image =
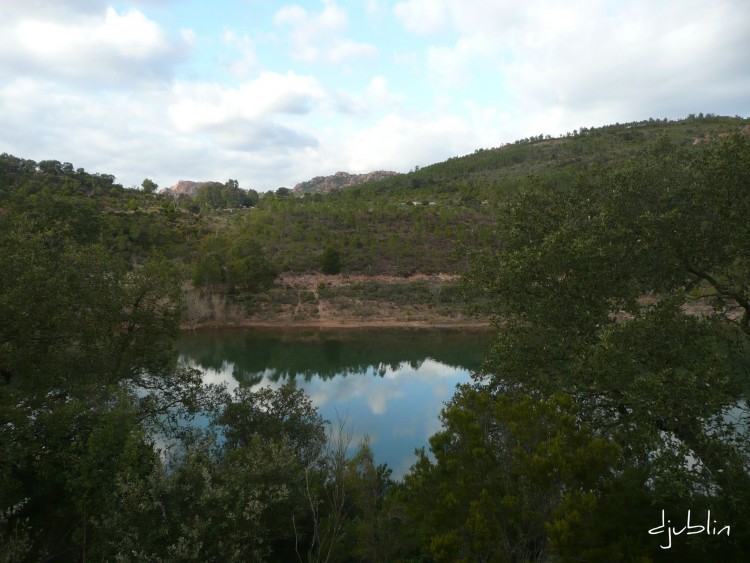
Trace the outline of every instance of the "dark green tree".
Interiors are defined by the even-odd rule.
[[[142,181],[142,188],[145,194],[151,194],[155,193],[158,188],[158,186],[155,182],[147,178]]]
[[[443,430],[430,438],[430,448],[435,458],[434,462],[421,450],[417,463],[405,480],[406,488],[405,496],[411,522],[416,524],[422,549],[437,561],[544,561],[552,554],[547,527],[576,529],[570,518],[581,506],[595,507],[602,482],[619,463],[619,448],[579,424],[577,408],[569,395],[557,394],[541,401],[528,396],[493,395],[467,386],[461,389],[442,413]],[[576,508],[568,513],[560,508],[569,505]]]
[[[341,258],[337,249],[329,246],[324,251],[321,257],[321,269],[324,274],[333,275],[340,273],[341,269]]]

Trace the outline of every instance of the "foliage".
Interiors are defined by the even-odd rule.
[[[194,202],[200,206],[205,206],[209,208],[218,209],[251,207],[258,202],[258,193],[252,190],[247,191],[240,188],[237,181],[229,179],[224,185],[217,182],[207,182],[201,183],[194,197]]]
[[[333,247],[328,246],[324,251],[321,258],[321,269],[324,274],[333,275],[338,274],[341,270],[341,260],[339,252]]]
[[[122,474],[145,471],[155,462],[155,453],[141,423],[150,413],[143,407],[159,405],[161,398],[149,400],[151,390],[158,389],[157,381],[168,380],[177,405],[190,409],[188,398],[194,380],[185,379],[175,370],[172,346],[180,316],[179,273],[170,262],[155,260],[136,270],[130,270],[98,244],[88,243],[89,233],[76,231],[60,220],[47,224],[38,222],[41,211],[30,213],[15,211],[3,217],[0,228],[4,251],[0,257],[0,315],[4,320],[0,332],[0,406],[5,420],[0,435],[3,454],[0,469],[4,484],[0,497],[0,507],[21,506],[7,523],[9,528],[28,522],[31,557],[84,557],[89,546],[90,518],[101,513]],[[138,387],[146,393],[138,400],[132,391]]]
[[[142,181],[142,188],[144,193],[151,194],[155,193],[159,186],[152,180],[147,178]]]
[[[395,484],[390,478],[391,471],[385,464],[377,465],[367,435],[359,445],[355,454],[347,462],[343,477],[344,485],[350,505],[340,558],[345,560],[368,561],[392,561],[402,553],[402,545],[400,525],[404,520],[403,505],[394,494]]]
[[[194,267],[193,276],[193,284],[199,288],[222,289],[227,292],[240,291],[247,293],[255,293],[269,288],[276,275],[276,271],[264,255],[258,244],[249,237],[233,237],[228,240],[223,237],[209,236],[204,239],[201,254]]]
[[[307,493],[305,486],[305,472],[317,466],[325,441],[322,420],[301,392],[288,384],[277,391],[264,389],[256,393],[240,388],[232,396],[225,394],[212,413],[213,429],[185,443],[184,448],[168,466],[155,465],[152,470],[139,478],[120,481],[105,518],[98,521],[98,531],[109,539],[101,548],[100,556],[109,560],[131,552],[144,560],[247,561],[265,561],[273,554],[278,561],[294,556],[295,529],[293,519],[306,525]]]
[[[617,465],[619,450],[615,445],[595,436],[577,421],[577,408],[569,396],[558,394],[541,401],[529,397],[493,396],[469,387],[463,387],[442,413],[443,430],[430,439],[434,462],[422,450],[412,473],[406,477],[410,515],[419,527],[423,545],[428,546],[430,554],[436,561],[539,561],[548,558],[550,548],[545,527],[553,522],[560,526],[555,514],[563,503],[571,501],[596,503],[596,492],[602,477]]]
[[[750,172],[750,141],[737,135],[714,144],[698,155],[679,149],[665,139],[626,167],[585,176],[568,189],[553,190],[543,184],[521,196],[500,225],[504,245],[501,253],[477,256],[468,281],[494,296],[503,327],[485,366],[487,377],[482,392],[490,397],[528,395],[541,402],[563,391],[576,401],[579,422],[596,431],[595,435],[618,445],[622,454],[619,479],[627,483],[630,498],[620,495],[619,507],[625,515],[641,504],[658,516],[660,507],[685,511],[690,507],[711,506],[714,514],[738,523],[746,518],[746,508],[736,501],[750,494],[748,438],[746,434],[747,402],[738,396],[748,376],[747,286],[748,248],[746,213]],[[747,548],[748,537],[740,530],[730,541],[690,541],[671,552],[676,558],[701,558],[710,552],[732,554]],[[558,517],[590,518],[599,511],[585,502],[575,508],[557,507]],[[594,532],[611,539],[627,537],[632,520],[626,516],[615,530],[594,526]],[[570,539],[552,522],[546,529],[562,553]],[[595,492],[600,502],[615,490],[610,484]],[[638,546],[641,556],[657,553],[654,543]],[[693,299],[698,298],[707,314],[696,314]],[[540,427],[554,432],[558,425],[539,422]],[[612,471],[602,471],[602,479],[612,479]]]

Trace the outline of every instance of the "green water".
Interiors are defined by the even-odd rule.
[[[406,473],[415,459],[413,449],[428,445],[428,437],[440,428],[438,416],[443,403],[450,400],[457,384],[469,381],[471,373],[479,369],[486,349],[491,341],[491,333],[484,331],[362,329],[342,331],[288,330],[252,330],[200,331],[183,335],[180,342],[180,353],[183,361],[202,370],[207,382],[226,382],[230,388],[240,385],[277,387],[291,379],[306,391],[324,418],[335,424],[341,419],[345,419],[355,445],[368,434],[378,463],[388,463],[397,478]]]

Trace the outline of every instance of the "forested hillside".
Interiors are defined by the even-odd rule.
[[[301,197],[283,189],[257,197],[230,179],[192,197],[160,195],[147,177],[140,189],[124,188],[108,177],[55,161],[34,162],[3,154],[0,164],[0,561],[290,561],[742,561],[750,551],[750,408],[750,139],[747,119],[692,116],[677,122],[648,121],[577,131],[558,139],[539,137],[461,157],[370,184]],[[234,393],[204,384],[199,373],[178,364],[174,345],[181,325],[374,319],[385,309],[398,321],[491,320],[498,336],[473,384],[461,387],[441,415],[442,428],[402,482],[394,482],[364,441],[353,457],[346,457],[346,432],[326,438],[326,425],[306,396],[291,385],[254,392],[243,386]],[[701,533],[681,534],[690,510]],[[184,424],[196,415],[209,421],[203,429]],[[658,531],[663,511],[673,524]]]
[[[101,242],[132,263],[142,262],[149,253],[158,252],[182,265],[189,284],[187,326],[214,325],[358,322],[377,317],[380,322],[428,322],[477,323],[471,307],[480,298],[473,294],[459,301],[455,277],[466,269],[471,252],[501,245],[496,225],[505,206],[530,187],[541,185],[552,191],[573,183],[578,176],[616,167],[647,150],[661,137],[688,151],[699,151],[710,141],[748,128],[747,119],[698,115],[674,122],[651,120],[574,131],[560,138],[539,136],[449,160],[377,182],[344,188],[327,194],[299,194],[283,188],[264,194],[244,190],[234,181],[204,183],[194,197],[157,194],[154,182],[144,179],[144,189],[122,189],[111,176],[89,173],[58,161],[31,162],[4,154],[0,160],[0,205],[9,210],[35,202],[38,211],[67,217],[67,221],[101,225]],[[393,303],[390,277],[409,279],[418,274],[432,277],[415,284],[401,283],[399,303]],[[328,281],[296,275],[341,274]],[[345,276],[366,275],[370,282],[351,282]]]

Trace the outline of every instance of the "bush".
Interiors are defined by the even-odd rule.
[[[322,270],[324,274],[334,275],[340,273],[341,267],[340,253],[334,247],[327,247],[322,255],[321,262]]]

